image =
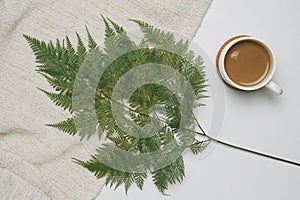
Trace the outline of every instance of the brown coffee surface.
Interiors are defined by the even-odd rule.
[[[270,66],[270,62],[269,55],[266,49],[261,45],[253,41],[249,41],[245,40],[247,41],[242,41],[237,43],[230,48],[225,57],[225,70],[230,79],[237,84],[244,86],[251,86],[257,84],[265,78],[268,73]]]

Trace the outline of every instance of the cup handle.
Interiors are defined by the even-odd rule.
[[[264,86],[273,92],[278,95],[282,95],[283,91],[283,89],[274,82],[272,81],[271,81]]]

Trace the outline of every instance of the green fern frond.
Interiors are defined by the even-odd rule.
[[[43,41],[24,35],[24,37],[28,42],[33,52],[36,57],[36,63],[40,64],[37,66],[36,71],[43,75],[45,75],[53,77],[58,78],[58,77],[63,78],[70,80],[74,80],[77,69],[75,62],[77,58],[76,59],[75,51],[72,46],[69,39],[67,39],[68,49],[67,49],[57,40],[55,47],[51,41],[47,44]]]
[[[105,38],[113,38],[115,36],[115,32],[110,26],[106,18],[102,15],[101,16],[105,25]]]
[[[126,136],[127,135],[120,134],[114,137],[110,137],[110,140],[114,142],[115,143],[117,147],[122,148],[124,150],[128,151],[132,151],[132,144]]]
[[[98,178],[101,178],[106,177],[106,180],[105,185],[111,187],[115,186],[114,187],[116,190],[120,185],[124,184],[125,192],[127,193],[131,185],[135,182],[141,190],[143,188],[144,180],[146,179],[147,175],[148,174],[142,173],[132,173],[119,171],[111,168],[107,166],[100,162],[97,158],[92,156],[90,160],[85,162],[75,158],[73,158],[73,161],[78,164],[86,168],[91,172]]]
[[[60,122],[53,124],[47,124],[47,126],[56,128],[71,135],[75,135],[77,132],[76,126],[75,124],[75,120],[72,118],[68,118],[68,119],[61,122]]]
[[[206,148],[209,143],[208,141],[197,141],[197,140],[193,142],[189,147],[193,154],[195,154],[195,155],[200,153],[201,152]]]
[[[54,93],[46,91],[42,89],[38,88],[41,91],[47,95],[55,105],[62,107],[65,110],[69,110],[71,113],[72,109],[72,96],[69,94]]]
[[[156,28],[153,26],[145,22],[138,20],[133,19],[129,19],[129,20],[134,22],[137,23],[141,30],[144,34],[145,39],[149,42],[157,44],[160,44],[162,39],[161,40],[162,32],[161,33],[160,29]]]
[[[61,45],[59,40],[57,38],[56,40],[56,45],[55,49],[58,59],[61,60],[62,56],[63,49]]]
[[[109,18],[106,19],[113,25],[114,29],[117,33],[123,33],[126,31],[123,29],[124,28],[120,26]]]
[[[68,36],[66,36],[66,47],[67,51],[66,51],[68,58],[68,63],[72,66],[76,63],[77,59],[76,51],[75,50]]]
[[[37,66],[36,71],[42,75],[44,76],[44,75],[53,77],[57,77],[61,78],[66,77],[61,74],[64,69],[59,67],[54,67],[54,65],[50,64],[45,64]]]
[[[77,44],[78,42],[77,49],[77,58],[78,56],[77,63],[78,61],[77,65],[81,65],[81,64],[85,58],[87,54],[87,51],[85,46],[82,41],[82,40],[77,32],[76,31],[77,40],[78,40]]]
[[[56,60],[55,50],[53,44],[50,45],[49,43],[48,45],[43,41],[41,41],[35,38],[25,35],[23,35],[23,36],[27,41],[34,54],[36,57],[36,63],[43,64],[53,65],[57,65],[58,63],[57,58]]]
[[[189,41],[187,40],[182,39],[177,42],[176,41],[174,34],[170,32],[166,32],[149,24],[139,20],[130,19],[130,21],[137,23],[143,33],[146,40],[148,42],[158,45],[158,47],[161,47],[165,49],[172,49],[179,55],[183,55],[187,52],[189,44]]]
[[[95,49],[97,46],[97,44],[91,35],[86,25],[86,30],[88,38],[88,44],[89,50]]]
[[[165,194],[165,192],[168,188],[168,184],[170,184],[181,183],[185,175],[184,170],[184,162],[182,157],[180,157],[170,165],[158,170],[154,172],[152,172],[153,176],[152,177],[154,184],[157,186],[158,190],[164,194]]]
[[[63,93],[72,93],[74,81],[71,82],[65,78],[64,77],[62,78],[58,77],[60,78],[51,77],[44,74],[42,74],[50,85],[51,86],[58,92]]]
[[[147,178],[147,174],[145,173],[136,173],[138,174],[134,174],[134,180],[139,189],[142,190],[144,185],[145,179]]]
[[[94,174],[98,179],[105,177],[106,175],[111,169],[108,167],[99,162],[96,158],[92,156],[91,160],[85,162],[75,158],[73,158],[73,161],[78,164],[84,167]]]

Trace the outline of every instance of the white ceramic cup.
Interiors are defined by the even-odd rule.
[[[226,43],[223,46],[220,50],[217,60],[218,64],[219,71],[221,76],[227,84],[233,87],[238,89],[247,91],[251,91],[259,89],[263,87],[267,88],[273,92],[278,95],[280,95],[283,93],[283,89],[274,82],[271,80],[274,74],[276,67],[276,62],[274,54],[270,47],[259,39],[251,36],[243,36],[239,37],[236,37],[230,40]],[[225,67],[225,59],[226,55],[231,47],[237,43],[243,41],[252,41],[257,43],[263,46],[267,51],[269,55],[270,63],[270,68],[268,73],[264,78],[264,79],[257,83],[257,84],[249,86],[243,86],[236,83],[231,80],[226,72]]]

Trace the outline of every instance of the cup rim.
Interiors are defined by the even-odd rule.
[[[249,91],[256,90],[261,88],[268,84],[271,80],[274,74],[276,66],[276,62],[274,54],[272,50],[269,45],[264,42],[260,39],[256,37],[250,36],[243,36],[232,40],[225,45],[223,49],[222,48],[221,53],[219,56],[219,63],[218,63],[220,74],[225,82],[231,86],[232,86],[238,89]],[[228,52],[231,47],[239,42],[243,41],[247,41],[248,40],[253,41],[260,44],[261,45],[268,51],[269,57],[271,64],[269,71],[265,78],[258,83],[254,85],[248,86],[243,86],[236,83],[231,80],[227,73],[225,69],[225,58]],[[228,41],[231,39],[227,40]]]

